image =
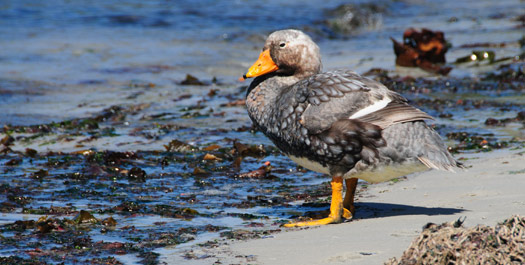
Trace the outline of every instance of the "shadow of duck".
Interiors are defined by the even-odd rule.
[[[432,216],[445,215],[454,215],[468,210],[458,208],[436,207],[431,207],[417,206],[401,204],[370,202],[355,202],[356,210],[357,208],[355,219],[369,219],[378,218],[399,216],[422,215]],[[330,211],[322,209],[324,210],[319,210],[307,211],[304,216],[312,218],[317,218],[320,216],[324,216]],[[309,206],[328,208],[330,204],[323,204],[311,205]]]
[[[371,202],[363,202],[359,203],[356,203],[356,208],[360,208],[356,218],[368,219],[372,218],[397,216],[420,215],[434,216],[439,215],[452,215],[460,213],[466,211],[465,209],[456,208],[436,207],[428,207],[418,206],[399,204],[385,203]]]

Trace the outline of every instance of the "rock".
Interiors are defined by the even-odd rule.
[[[83,210],[82,209],[79,213],[73,220],[76,224],[84,224],[86,223],[95,224],[99,222],[99,220],[94,217],[90,212]]]

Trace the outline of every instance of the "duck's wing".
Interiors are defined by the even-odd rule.
[[[383,129],[395,123],[429,119],[433,119],[428,114],[408,104],[406,99],[397,93],[390,90],[380,83],[351,71],[338,70],[315,75],[308,79],[296,84],[296,101],[306,103],[305,109],[301,116],[301,123],[311,133],[320,133],[328,129],[337,121],[350,119],[373,124]]]
[[[383,129],[397,123],[429,119],[434,119],[426,113],[404,102],[395,101],[391,101],[383,108],[379,110],[374,111],[363,116],[356,118],[359,120],[377,125]]]

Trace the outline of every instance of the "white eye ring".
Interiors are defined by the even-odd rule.
[[[287,43],[283,42],[278,45],[282,48],[283,48],[287,45],[285,44]]]

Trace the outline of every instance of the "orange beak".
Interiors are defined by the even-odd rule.
[[[268,73],[273,72],[279,69],[277,65],[275,64],[271,58],[269,50],[269,48],[261,53],[257,61],[250,67],[248,71],[244,76],[244,78],[247,78],[260,76]]]

